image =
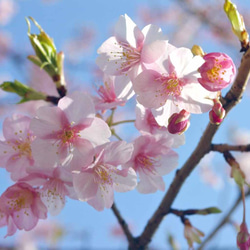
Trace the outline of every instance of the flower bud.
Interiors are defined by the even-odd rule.
[[[248,44],[249,42],[249,36],[245,28],[245,26],[243,18],[239,13],[235,4],[228,0],[225,0],[224,9],[224,10],[228,17],[231,23],[232,27],[232,29],[234,33],[242,43],[243,45],[243,46]]]
[[[219,91],[224,88],[228,86],[233,80],[235,76],[236,72],[235,66],[231,58],[227,55],[223,53],[217,53],[210,53],[206,54],[203,58],[205,61],[202,65],[198,70],[201,74],[201,78],[198,78],[199,83],[206,89],[214,92]]]
[[[169,133],[174,134],[178,134],[180,135],[186,131],[190,125],[189,116],[190,118],[190,113],[183,109],[180,113],[174,113],[168,120],[168,129]]]
[[[238,246],[240,250],[248,250],[250,246],[250,236],[248,232],[247,226],[245,222],[243,222],[240,227],[240,230],[238,234],[237,235],[237,246]]]
[[[222,105],[220,101],[217,99],[212,100],[214,101],[214,105],[212,109],[209,113],[210,123],[218,125],[222,122],[225,116],[225,110]]]
[[[29,17],[34,23],[36,25],[40,32],[40,34],[31,34],[30,31],[30,23],[28,19],[26,19],[28,26],[28,35],[32,46],[35,52],[36,56],[30,56],[27,58],[33,62],[33,63],[42,68],[52,77],[59,74],[58,70],[57,57],[57,53],[56,48],[54,44],[53,39],[48,36],[43,30],[39,24],[31,17]]]
[[[193,242],[199,243],[200,245],[201,241],[200,237],[204,237],[204,233],[198,229],[192,226],[189,220],[187,219],[185,219],[184,224],[185,225],[184,230],[184,236],[187,240],[189,247],[189,248],[193,249]]]
[[[22,97],[21,101],[18,103],[21,103],[32,100],[46,100],[46,96],[42,93],[35,90],[26,85],[23,84],[16,80],[13,82],[5,82],[0,85],[0,88],[5,91],[15,93],[21,97]]]
[[[198,55],[203,57],[205,54],[203,50],[200,46],[196,45],[194,45],[191,50],[194,55]]]

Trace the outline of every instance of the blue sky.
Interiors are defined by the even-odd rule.
[[[17,14],[10,23],[1,29],[11,33],[13,40],[14,48],[26,56],[30,48],[27,36],[27,26],[24,17],[31,16],[36,19],[43,28],[54,40],[59,51],[63,48],[65,41],[71,37],[80,25],[94,27],[97,33],[96,41],[84,60],[94,63],[96,56],[95,50],[110,36],[112,29],[119,16],[126,13],[136,22],[138,10],[142,4],[148,6],[161,5],[167,8],[169,4],[163,4],[164,1],[138,0],[134,1],[122,0],[117,1],[111,0],[106,1],[100,0],[84,1],[76,0],[72,1],[62,0],[46,3],[39,0],[24,0],[18,2],[19,9]],[[111,209],[100,212],[96,211],[86,203],[68,200],[64,210],[55,219],[59,220],[71,232],[89,231],[90,236],[89,240],[85,240],[84,244],[94,249],[116,249],[127,245],[121,240],[113,238],[110,234],[110,228],[117,223]],[[179,196],[174,203],[174,207],[179,209],[198,208],[217,206],[225,212],[235,199],[237,192],[235,186],[227,182],[222,190],[214,190],[203,184],[199,177],[197,169],[183,185]],[[126,220],[133,224],[136,236],[141,233],[147,221],[153,213],[163,197],[163,193],[159,191],[155,194],[145,195],[139,194],[136,190],[125,194],[115,193],[115,200],[119,209]],[[233,125],[242,127],[250,130],[250,117],[245,115],[250,104],[249,97],[244,97],[241,105],[235,108],[220,128],[213,142],[228,142],[228,127]],[[186,135],[186,144],[177,150],[180,155],[180,162],[179,167],[181,167],[196,145],[208,122],[208,113],[200,116],[193,116],[191,120],[191,126]],[[167,232],[171,232],[185,249],[187,245],[183,236],[183,226],[178,218],[171,215],[164,220],[154,238],[152,245],[159,249],[163,249],[166,245]],[[210,215],[208,216],[194,216],[190,217],[192,224],[207,234],[218,221],[219,215]],[[235,246],[235,230],[230,226],[226,226],[213,242],[217,246]],[[65,248],[81,246],[82,242],[70,235],[61,243]],[[224,48],[228,54],[236,54],[225,46],[221,47],[212,42],[208,48],[208,41],[204,43],[206,51],[219,51]],[[0,69],[1,74],[9,73],[13,78],[22,77],[8,64]],[[225,167],[222,156],[218,155],[215,160],[215,166],[220,174],[224,174]],[[1,181],[0,190],[4,192],[8,183],[8,174],[1,169]],[[84,69],[77,67],[77,71],[73,78],[82,81],[84,77],[88,77]],[[0,243],[12,242],[13,238],[3,239],[7,228],[2,228],[0,232]],[[167,187],[174,177],[175,171],[164,178]],[[241,218],[241,207],[235,213],[234,217],[239,223]],[[168,32],[167,26],[162,25],[164,32]],[[247,218],[250,224],[250,214]],[[133,129],[128,125],[127,129]],[[72,70],[68,73],[72,75]]]

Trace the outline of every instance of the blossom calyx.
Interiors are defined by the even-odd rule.
[[[218,99],[214,99],[214,104],[212,109],[209,113],[209,115],[210,123],[218,125],[222,122],[224,118],[226,113],[224,108],[223,107],[221,103]]]
[[[199,83],[206,89],[210,91],[215,92],[219,91],[225,88],[232,82],[234,78],[236,73],[236,69],[234,64],[231,58],[227,55],[223,53],[216,52],[212,53],[209,53],[202,57],[205,61],[198,70],[201,74],[201,78],[198,78]]]
[[[172,114],[168,120],[168,129],[169,133],[174,134],[178,134],[180,135],[186,131],[190,125],[189,116],[190,118],[190,113],[184,109],[177,113]]]
[[[192,226],[192,225],[188,219],[185,219],[184,222],[185,227],[184,228],[184,237],[186,238],[190,249],[193,249],[193,243],[195,242],[200,244],[201,242],[201,241],[200,237],[204,237],[204,233],[198,229]]]
[[[243,18],[239,13],[237,10],[237,6],[230,1],[229,0],[225,0],[224,9],[224,10],[228,17],[231,23],[233,32],[238,38],[241,42],[243,46],[248,46],[249,44],[249,35],[246,30]]]
[[[241,222],[243,223],[240,226],[240,230],[237,235],[237,246],[238,246],[240,250],[248,250],[250,246],[250,235],[249,235],[247,226],[245,222]]]

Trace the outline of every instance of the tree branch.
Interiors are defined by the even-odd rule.
[[[134,244],[134,239],[130,231],[126,222],[121,215],[114,202],[111,208],[113,211],[123,231],[128,241],[129,245]]]
[[[244,145],[237,145],[221,144],[211,144],[211,151],[216,151],[222,153],[226,152],[227,151],[235,151],[246,152],[250,152],[250,144]]]

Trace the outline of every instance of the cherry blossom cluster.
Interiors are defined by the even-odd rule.
[[[235,74],[235,66],[229,57],[220,53],[205,56],[195,55],[187,48],[177,48],[169,43],[160,28],[154,25],[149,25],[140,30],[136,24],[125,14],[120,18],[115,27],[114,35],[104,42],[98,50],[97,64],[103,72],[103,85],[96,89],[98,95],[94,96],[80,91],[68,94],[60,98],[57,105],[40,107],[36,112],[35,118],[16,114],[5,119],[3,126],[3,139],[0,143],[0,152],[1,166],[6,168],[15,184],[8,188],[0,197],[0,226],[8,226],[7,236],[13,235],[17,229],[30,230],[35,227],[39,219],[46,219],[48,211],[51,215],[58,215],[65,205],[66,197],[86,202],[99,211],[112,206],[114,201],[114,192],[126,192],[134,189],[143,194],[153,193],[158,190],[165,191],[165,185],[163,177],[178,166],[178,154],[171,149],[186,143],[183,133],[189,126],[189,120],[190,114],[199,114],[213,110],[216,122],[223,119],[221,113],[214,106],[218,101],[218,91],[230,84]],[[112,138],[112,119],[103,120],[101,115],[107,110],[114,112],[117,106],[124,106],[132,96],[136,96],[137,103],[135,110],[136,117],[135,126],[141,134],[130,143],[122,140],[116,141]],[[44,63],[36,58],[32,57],[36,63]],[[51,75],[55,72],[50,70]],[[223,107],[219,105],[220,111]]]

